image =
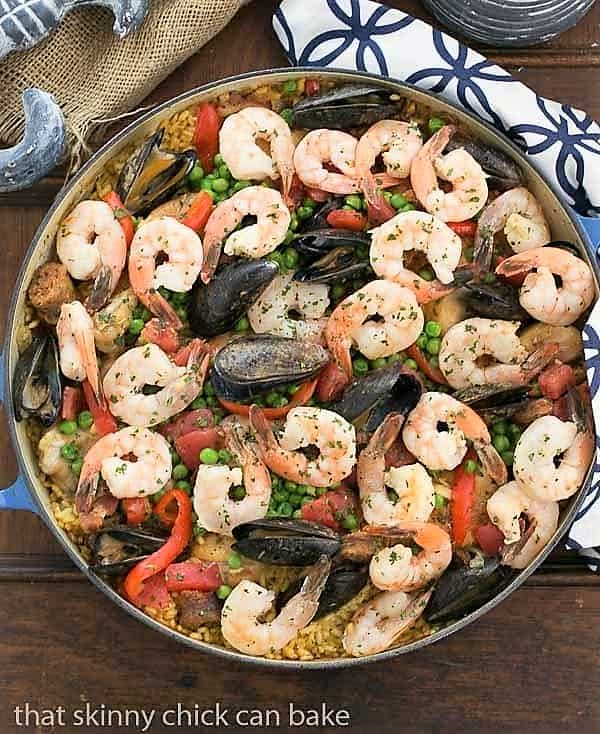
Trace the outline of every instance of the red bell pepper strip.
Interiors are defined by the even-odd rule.
[[[209,173],[213,170],[214,164],[214,158],[218,151],[218,137],[220,125],[220,119],[214,105],[207,103],[200,103],[197,110],[197,114],[194,141],[195,146],[200,162],[205,173]]]
[[[329,226],[338,229],[346,229],[354,231],[363,231],[367,225],[367,217],[356,211],[351,211],[348,209],[337,209],[330,212],[326,219]]]
[[[474,532],[476,541],[484,552],[489,555],[499,555],[504,545],[504,534],[494,525],[490,523],[478,527]]]
[[[315,522],[337,531],[341,530],[341,522],[345,515],[355,511],[356,507],[356,497],[352,492],[341,486],[340,488],[334,491],[330,491],[310,502],[304,505],[301,509],[301,518],[306,521]]]
[[[137,525],[142,523],[151,512],[151,505],[149,500],[145,497],[139,497],[137,498],[127,498],[122,500],[121,504],[126,516],[126,523],[129,525]]]
[[[139,598],[144,589],[144,582],[167,568],[182,552],[189,542],[192,531],[192,505],[190,497],[181,489],[173,489],[166,492],[155,506],[154,511],[159,517],[174,500],[177,504],[177,513],[172,528],[170,536],[160,548],[149,556],[138,563],[126,576],[123,586],[125,594],[132,603],[138,605]]]
[[[458,222],[448,222],[447,226],[452,229],[455,233],[461,237],[465,237],[474,238],[477,228],[477,222],[472,220],[468,221]]]
[[[443,374],[439,368],[434,366],[430,363],[422,352],[418,345],[414,343],[405,350],[408,356],[416,362],[419,368],[425,375],[430,380],[439,384],[446,385],[448,384]]]
[[[222,580],[218,564],[214,562],[206,563],[191,560],[172,564],[166,568],[165,576],[167,589],[171,592],[190,590],[195,590],[205,592],[214,592],[218,587],[222,585]]]
[[[165,572],[155,574],[144,582],[142,590],[136,599],[136,606],[141,607],[150,607],[160,609],[168,608],[172,604],[171,596],[167,588],[165,578]]]
[[[111,413],[106,402],[106,398],[102,398],[102,402],[98,402],[91,385],[87,379],[82,384],[84,395],[89,409],[93,417],[95,430],[102,436],[117,431],[117,421]]]
[[[261,409],[266,418],[273,420],[286,416],[291,409],[305,404],[314,395],[318,380],[315,380],[302,384],[287,405],[279,408],[263,408]],[[230,413],[237,415],[248,417],[249,415],[250,405],[238,403],[220,398],[218,399],[222,406]]]
[[[78,387],[66,386],[63,390],[61,412],[61,416],[63,420],[68,420],[72,421],[76,420],[81,409],[82,399],[83,398],[81,389]]]
[[[182,223],[195,231],[199,233],[203,231],[210,216],[213,209],[213,202],[211,196],[205,191],[201,191],[196,196],[192,202],[186,213],[181,220]]]
[[[103,200],[110,206],[114,213],[115,217],[119,222],[126,240],[127,247],[129,247],[133,239],[135,230],[134,222],[132,216],[124,206],[119,196],[115,191],[112,191],[103,197]]]
[[[467,472],[465,467],[467,462],[470,457],[468,453],[460,466],[455,469],[454,478],[452,489],[451,510],[452,532],[454,543],[458,546],[462,546],[465,542],[466,536],[472,525],[472,513],[475,496],[476,474]]]

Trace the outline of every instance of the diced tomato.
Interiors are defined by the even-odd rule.
[[[214,164],[214,157],[218,151],[218,139],[220,124],[220,119],[214,105],[207,103],[200,103],[197,110],[196,125],[194,138],[194,142],[200,162],[205,173],[209,173],[213,170]]]
[[[325,493],[311,502],[304,505],[301,509],[301,516],[303,520],[315,522],[326,526],[337,531],[341,530],[341,522],[345,515],[355,511],[356,505],[356,497],[352,492],[341,486],[339,489]]]
[[[124,206],[119,196],[115,191],[111,191],[102,199],[110,206],[114,213],[116,219],[118,220],[126,240],[126,245],[129,247],[133,239],[135,231],[134,222],[132,216]]]
[[[185,215],[181,220],[182,223],[195,231],[199,233],[203,231],[213,209],[213,201],[211,196],[205,191],[200,191],[193,200]]]
[[[472,524],[472,517],[475,494],[476,477],[475,473],[468,473],[465,468],[466,463],[470,456],[468,453],[463,462],[455,471],[452,492],[451,506],[452,534],[454,542],[458,546],[464,545],[468,532],[471,528]]]
[[[296,209],[303,201],[305,194],[305,188],[299,177],[294,173],[289,191],[285,197],[286,205],[292,210]]]
[[[110,412],[105,398],[99,403],[89,382],[86,379],[82,384],[83,392],[89,409],[92,414],[94,421],[94,429],[102,436],[117,431],[117,421]]]
[[[306,192],[307,196],[311,198],[314,202],[322,203],[328,200],[330,195],[329,193],[321,189],[310,187],[306,187]]]
[[[448,222],[447,226],[451,228],[455,233],[461,237],[465,237],[474,238],[477,228],[477,222],[472,220],[468,221],[456,222]]]
[[[171,603],[171,597],[167,587],[164,572],[160,572],[146,579],[143,583],[140,591],[135,598],[134,602],[137,607],[151,607],[161,609],[169,607]]]
[[[397,214],[397,210],[387,201],[383,195],[379,195],[375,201],[369,202],[368,207],[368,220],[373,224],[382,224],[392,218]]]
[[[338,397],[342,392],[348,381],[345,372],[332,360],[322,371],[318,379],[316,391],[318,400],[322,402],[328,402]]]
[[[367,225],[367,217],[357,211],[346,209],[337,209],[330,212],[327,217],[327,222],[330,227],[340,229],[346,229],[354,231],[363,231]]]
[[[478,527],[474,532],[476,541],[484,552],[489,555],[499,555],[504,545],[504,534],[494,525],[490,523]]]
[[[313,96],[319,93],[320,89],[320,82],[315,79],[306,79],[305,84],[304,90],[307,96]]]
[[[81,410],[83,398],[82,391],[79,387],[66,386],[63,390],[61,412],[61,416],[63,420],[68,420],[72,421],[77,419],[78,414]]]
[[[280,408],[262,408],[262,413],[270,420],[275,420],[285,416],[295,407],[303,405],[311,398],[315,391],[318,380],[313,380],[302,384],[287,405]],[[218,398],[219,402],[228,412],[245,417],[249,417],[250,405]]]
[[[220,435],[218,429],[213,427],[191,431],[175,439],[175,448],[183,463],[192,471],[196,470],[200,463],[199,455],[201,450],[205,448],[218,448],[220,441]]]
[[[174,592],[188,590],[195,590],[205,592],[210,592],[214,591],[222,584],[222,580],[218,564],[214,562],[210,563],[206,563],[190,560],[188,561],[171,564],[166,570],[165,576],[167,591]]]
[[[180,345],[178,332],[173,326],[164,324],[156,317],[146,323],[141,333],[141,337],[144,342],[156,344],[166,353],[172,353],[177,351]]]
[[[121,503],[126,516],[126,523],[129,525],[137,525],[142,523],[151,512],[151,505],[149,500],[145,497],[140,497],[138,498],[127,498],[122,500]]]
[[[422,352],[416,342],[405,349],[408,356],[413,359],[426,377],[436,383],[445,385],[448,384],[443,374],[439,368],[432,365]]]
[[[159,429],[160,433],[168,439],[174,440],[186,434],[199,429],[210,428],[214,427],[214,418],[212,410],[205,408],[193,410],[181,414],[174,420],[162,425]]]
[[[553,400],[558,400],[567,391],[568,387],[575,384],[575,374],[572,367],[557,360],[556,362],[548,367],[539,375],[538,382],[542,395]]]

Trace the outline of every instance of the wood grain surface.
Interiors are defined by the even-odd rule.
[[[76,726],[76,721],[37,726],[31,714],[28,727],[16,725],[14,707],[28,705],[38,710],[66,707],[65,719],[89,703],[92,709],[155,709],[158,713],[181,704],[187,710],[214,708],[216,702],[228,711],[229,731],[245,731],[233,721],[239,709],[274,709],[281,713],[279,730],[339,731],[342,727],[290,727],[287,714],[290,701],[297,709],[321,709],[323,702],[331,709],[349,711],[351,731],[391,733],[490,732],[576,732],[583,734],[600,731],[599,662],[600,581],[572,553],[558,552],[507,601],[469,628],[434,646],[390,662],[338,672],[282,673],[234,664],[184,648],[136,622],[111,603],[77,572],[44,525],[28,513],[0,513],[0,733],[23,731],[101,731],[94,726]],[[600,117],[600,6],[599,2],[577,27],[543,47],[514,51],[481,49],[543,95],[584,108],[591,116]],[[225,30],[156,89],[147,102],[156,103],[199,84],[249,70],[287,65],[270,27],[274,0],[254,0]],[[22,256],[45,211],[63,182],[59,171],[29,191],[0,196],[0,313],[5,314]],[[0,478],[4,487],[14,475],[15,465],[4,430],[0,430]],[[431,21],[417,0],[398,0],[389,4]],[[154,732],[173,731],[172,727],[155,719],[149,729]],[[113,726],[105,730],[131,732],[141,729]],[[201,726],[188,728],[209,731],[214,727]]]

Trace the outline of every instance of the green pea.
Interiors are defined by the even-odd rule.
[[[246,491],[244,487],[240,485],[232,487],[230,491],[230,497],[236,501],[240,501],[244,499],[246,495]]]
[[[512,466],[514,459],[514,455],[513,451],[509,450],[508,450],[501,452],[501,457],[506,466]]]
[[[478,470],[478,463],[472,459],[468,459],[465,464],[465,471],[470,474],[475,474]]]
[[[370,365],[371,369],[379,369],[386,366],[387,362],[386,358],[382,357],[372,360],[371,359]]]
[[[355,375],[358,376],[366,374],[369,370],[369,364],[367,360],[363,358],[359,357],[353,360],[353,370]]]
[[[140,334],[144,327],[146,323],[141,319],[133,319],[129,324],[128,329],[129,333],[136,336]]]
[[[249,320],[246,316],[242,316],[235,324],[234,329],[237,332],[244,332],[249,330],[250,326]]]
[[[202,181],[204,177],[204,172],[201,165],[197,161],[188,175],[188,182],[191,188],[196,191],[201,188]]]
[[[441,340],[438,338],[430,338],[427,343],[426,350],[428,354],[438,356],[441,344]]]
[[[200,409],[208,407],[207,406],[206,400],[201,395],[196,398],[192,402],[190,407],[195,410]]]
[[[493,438],[493,444],[497,451],[501,453],[510,449],[510,441],[508,437],[504,435],[495,435]]]
[[[205,528],[203,528],[197,521],[193,526],[193,534],[195,537],[199,537],[203,535],[207,532]]]
[[[436,321],[428,321],[425,326],[425,333],[430,337],[440,337],[442,329],[440,323]]]
[[[220,177],[214,180],[212,186],[213,190],[219,194],[224,193],[228,190],[229,186],[228,180]]]
[[[393,195],[390,191],[384,191],[383,194],[385,200],[389,203],[391,203],[391,199]]]
[[[220,585],[215,592],[218,599],[222,600],[226,600],[229,595],[231,594],[232,590],[231,586],[225,585]]]
[[[211,383],[210,382],[206,382],[203,387],[203,391],[206,396],[214,396],[214,389]]]
[[[431,117],[428,122],[428,128],[431,134],[434,134],[446,125],[446,122],[442,119],[438,117]]]
[[[280,115],[291,128],[293,123],[294,115],[292,108],[285,108],[280,111]]]
[[[184,479],[189,475],[189,471],[185,464],[181,463],[174,466],[172,472],[172,477],[176,480],[180,480]]]
[[[332,297],[335,301],[342,299],[346,292],[346,289],[344,285],[340,283],[336,283],[332,288]]]
[[[435,496],[435,508],[436,510],[440,510],[444,508],[446,504],[446,498],[441,495],[436,493]]]
[[[405,212],[412,211],[416,210],[416,206],[413,204],[409,202],[402,207],[400,211]]]
[[[83,465],[83,461],[80,457],[72,462],[70,466],[71,470],[75,476],[79,476],[81,472]]]
[[[316,207],[316,203],[313,199],[309,197],[305,197],[303,200],[302,204],[304,207],[308,207],[313,209]]]
[[[175,449],[171,448],[170,449],[171,460],[173,465],[174,466],[181,463],[181,459],[179,455]]]
[[[436,368],[439,367],[439,359],[437,355],[430,355],[428,360],[431,366]],[[443,392],[443,388],[446,386],[440,385],[436,387],[438,390]]]
[[[66,460],[71,462],[79,458],[79,450],[74,443],[69,443],[62,446],[60,450],[60,456]]]
[[[221,153],[217,152],[214,157],[213,160],[214,165],[217,167],[223,164],[224,163],[224,159]]]
[[[271,261],[276,263],[281,270],[284,266],[283,259],[283,255],[276,250],[270,253],[266,258]]]
[[[277,511],[278,514],[285,517],[289,517],[292,516],[294,509],[289,502],[283,502],[278,506]]]
[[[421,333],[418,338],[417,341],[417,345],[421,350],[425,350],[428,342],[428,338],[426,333]]]
[[[59,425],[59,431],[65,435],[72,435],[76,433],[78,426],[76,421],[70,420],[63,420]]]
[[[433,281],[434,277],[435,277],[433,271],[427,268],[422,268],[418,273],[418,274],[423,280],[428,281],[428,282]]]
[[[289,229],[295,232],[297,229],[299,225],[299,219],[296,213],[294,211],[291,216],[290,222]]]
[[[355,514],[349,511],[342,519],[341,523],[344,528],[350,531],[356,530],[358,527],[358,520]]]
[[[294,240],[295,239],[295,235],[293,231],[289,229],[288,230],[282,244],[286,246],[290,245]]]
[[[209,396],[205,398],[207,406],[211,408],[218,407],[218,402],[216,398],[212,396]],[[216,419],[215,422],[217,422]]]
[[[397,194],[393,194],[390,200],[391,205],[396,209],[400,209],[408,203],[407,199],[400,193],[395,193]]]
[[[492,424],[492,433],[496,435],[505,435],[508,431],[508,422],[505,420],[500,420]]]
[[[273,503],[277,506],[284,502],[288,502],[289,494],[287,491],[279,489],[281,490],[274,491],[272,497]]]
[[[296,214],[298,219],[302,220],[307,219],[313,214],[313,208],[309,207],[301,206],[296,210]]]
[[[231,173],[227,165],[223,164],[219,166],[218,171],[219,176],[223,179],[227,179],[231,178]]]
[[[218,452],[214,449],[208,447],[201,450],[199,455],[200,461],[204,464],[212,465],[217,464],[219,459]]]
[[[297,484],[291,480],[287,480],[284,482],[284,486],[287,491],[291,493],[295,492],[297,488]]]
[[[516,443],[520,437],[522,433],[522,428],[516,424],[511,423],[508,427],[508,431],[512,440]]]
[[[228,557],[227,561],[229,568],[235,570],[239,569],[242,565],[242,558],[240,554],[234,551],[232,551]]]
[[[292,396],[296,394],[300,388],[298,384],[292,384],[287,386],[287,393]]]
[[[362,261],[366,261],[369,260],[369,249],[368,245],[361,245],[363,244],[357,246],[355,251],[358,259]]]
[[[207,178],[205,178],[201,181],[200,186],[200,190],[207,191],[208,193],[212,193],[212,180]]]
[[[402,362],[404,361],[404,356],[400,353],[395,353],[391,355],[387,358],[387,360],[388,364],[392,364]]]
[[[94,420],[91,412],[86,410],[79,413],[77,420],[79,427],[85,430],[89,429],[93,424]]]
[[[302,499],[301,495],[295,494],[291,494],[289,497],[289,502],[294,508],[298,508],[301,506],[302,500]]]
[[[283,93],[286,95],[293,95],[297,90],[297,84],[296,80],[291,79],[284,82],[283,87]]]
[[[273,391],[273,392],[268,393],[265,398],[265,401],[268,406],[272,407],[276,407],[279,402],[279,398],[280,398],[279,394]]]
[[[328,488],[326,487],[317,487],[316,490],[316,494],[318,497],[322,496],[328,492]]]
[[[225,464],[229,464],[233,461],[233,456],[231,452],[226,449],[222,449],[218,451],[219,462]]]
[[[286,268],[291,269],[295,268],[298,264],[299,258],[299,254],[294,248],[288,247],[283,253],[283,258],[284,264]]]
[[[350,195],[345,198],[345,203],[355,210],[359,212],[362,208],[362,197],[355,195]]]
[[[296,489],[296,493],[299,495],[305,495],[307,490],[310,486],[311,485],[298,484]]]
[[[414,371],[418,370],[418,366],[417,362],[413,359],[411,358],[407,358],[404,363],[406,367],[413,370]]]
[[[235,183],[232,188],[232,192],[235,193],[248,187],[252,185],[250,181],[242,180],[240,180]]]
[[[191,494],[192,487],[189,481],[185,480],[182,479],[175,482],[175,488],[181,489],[182,490],[188,494]]]

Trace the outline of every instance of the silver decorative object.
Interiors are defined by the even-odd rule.
[[[13,51],[24,50],[33,46],[55,28],[69,11],[78,6],[92,5],[110,8],[114,16],[113,30],[115,34],[122,38],[140,26],[148,10],[148,0],[0,0],[0,58]]]
[[[424,4],[434,17],[458,34],[471,38],[482,44],[507,47],[519,47],[545,42],[574,26],[593,5],[594,0],[422,0]]]
[[[65,148],[66,140],[64,118],[59,106],[51,95],[37,88],[29,88],[23,95],[23,103],[25,118],[25,130],[23,138],[18,144],[10,148],[0,150],[0,193],[23,189],[31,185],[52,170],[59,160]]]

